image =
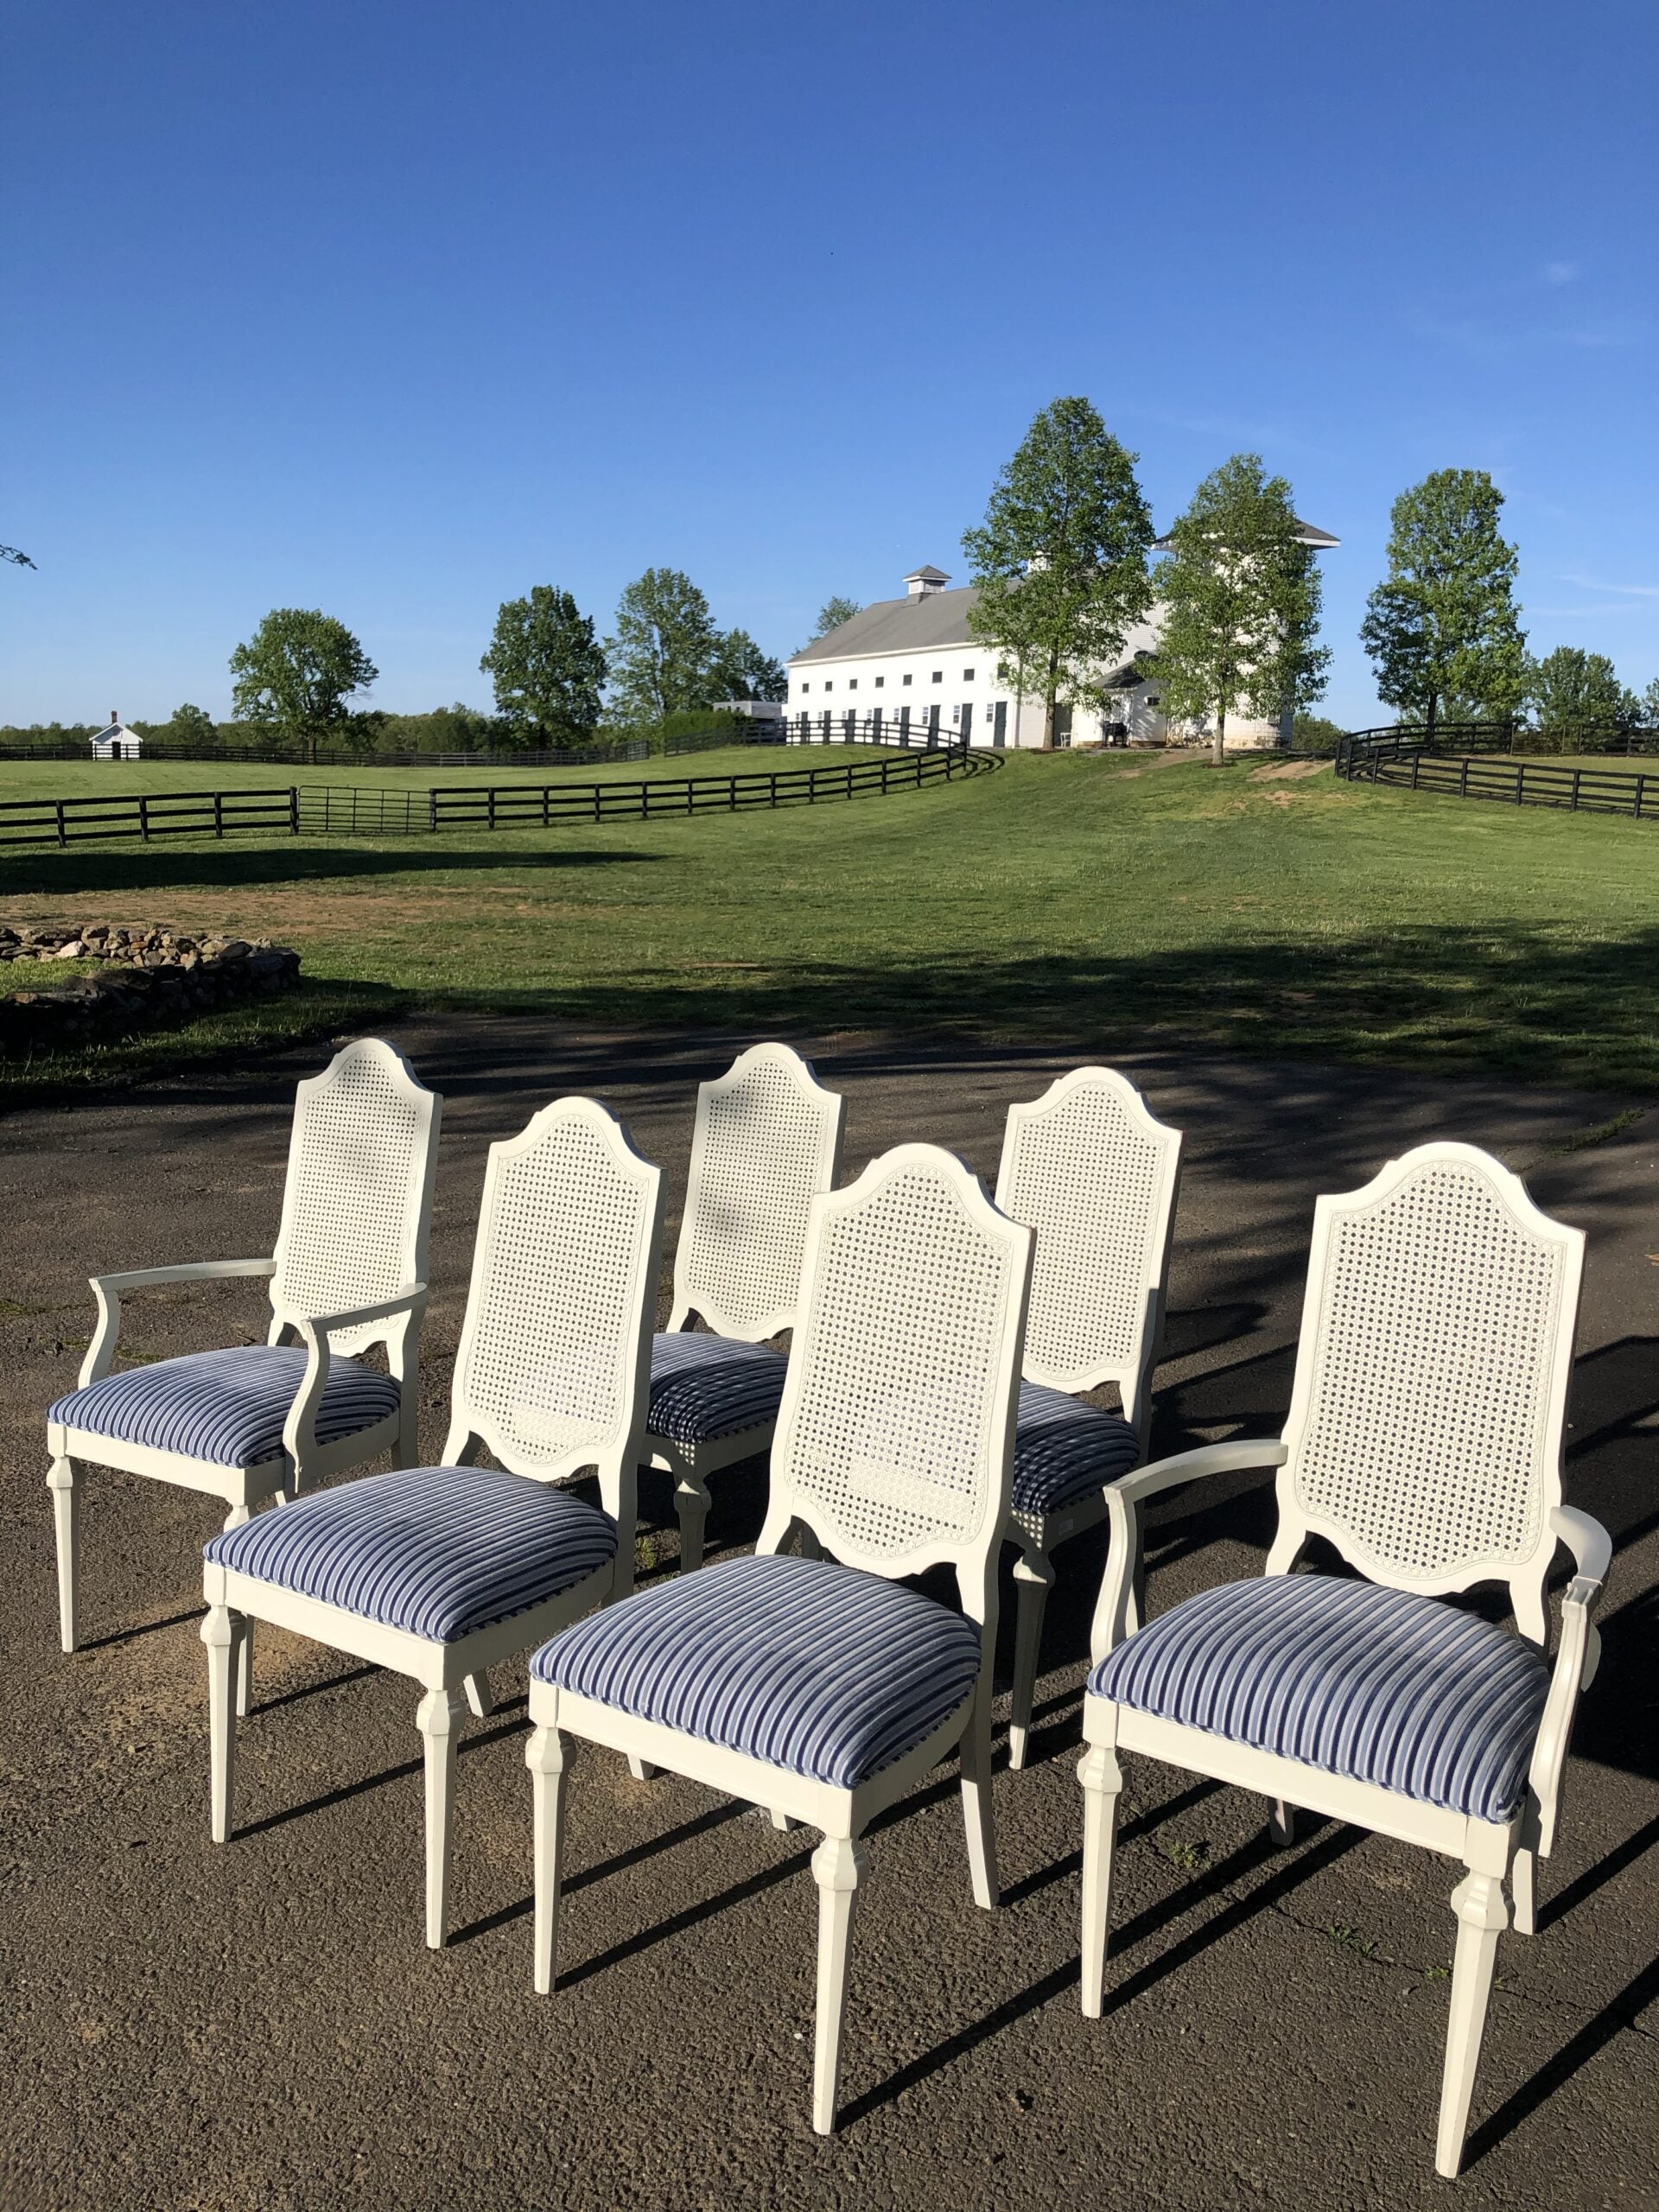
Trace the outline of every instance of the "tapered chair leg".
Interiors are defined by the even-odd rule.
[[[1294,1844],[1295,1837],[1295,1808],[1281,1799],[1274,1801],[1268,1821],[1269,1832],[1274,1844],[1281,1847],[1287,1847]]]
[[[999,1902],[992,1800],[991,1766],[991,1687],[988,1665],[982,1669],[970,1717],[960,1744],[961,1788],[973,1894],[976,1905],[993,1910]]]
[[[233,1823],[237,1717],[234,1686],[238,1669],[238,1648],[246,1637],[247,1619],[221,1605],[208,1611],[200,1631],[209,1662],[210,1810],[212,1840],[218,1844],[228,1841]]]
[[[1047,1597],[1055,1580],[1055,1569],[1046,1556],[1022,1552],[1013,1568],[1017,1602],[1014,1669],[1010,1700],[1009,1763],[1012,1769],[1022,1769],[1025,1764],[1039,1658],[1042,1628]]]
[[[1087,2018],[1098,2018],[1102,2014],[1105,1957],[1109,1936],[1112,1866],[1122,1774],[1115,1751],[1092,1744],[1077,1770],[1084,1793],[1084,1822],[1082,1875],[1081,1972],[1083,2012]]]
[[[426,1938],[429,1948],[442,1948],[446,1939],[452,1818],[459,1720],[465,1700],[454,1691],[429,1689],[417,1709],[416,1723],[423,1737],[425,1779]]]
[[[538,1993],[550,1993],[556,1970],[557,1933],[561,1899],[563,1826],[564,1752],[557,1729],[541,1726],[533,1732],[526,1749],[525,1762],[532,1777],[533,1808],[534,1987]]]
[[[813,1853],[811,1866],[820,1893],[812,2126],[820,2135],[834,2133],[839,2087],[842,2040],[855,1891],[868,1868],[868,1853],[862,1844],[849,1839],[826,1837]]]
[[[1495,1875],[1471,1871],[1453,1891],[1452,1903],[1459,1918],[1437,2144],[1436,2170],[1443,2177],[1455,2177],[1459,2171],[1492,1980],[1498,1936],[1509,1923],[1502,1883]]]
[[[79,1539],[79,1501],[74,1463],[66,1456],[54,1459],[47,1481],[53,1498],[56,1547],[61,1650],[72,1654],[77,1648],[77,1605]]]
[[[495,1699],[489,1675],[486,1669],[480,1669],[466,1678],[464,1685],[465,1696],[468,1708],[474,1717],[480,1719],[488,1718],[495,1709]]]
[[[238,1643],[238,1668],[236,1683],[236,1713],[238,1718],[247,1718],[251,1709],[253,1643],[252,1624],[245,1618]],[[252,1508],[245,1503],[231,1507],[223,1526],[227,1531],[245,1524],[252,1516]]]
[[[683,1472],[677,1480],[674,1501],[680,1533],[680,1573],[695,1571],[703,1561],[706,1521],[710,1502],[706,1484],[693,1475]]]

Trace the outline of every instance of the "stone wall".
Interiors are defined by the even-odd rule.
[[[0,926],[0,1052],[13,1055],[96,1042],[149,1027],[178,1023],[226,1005],[291,988],[299,979],[300,955],[263,938],[197,938],[164,928],[117,927],[100,923],[73,927]]]

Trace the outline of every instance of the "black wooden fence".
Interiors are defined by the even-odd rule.
[[[391,791],[354,786],[308,785],[245,791],[0,801],[0,845],[66,846],[92,841],[247,836],[382,836],[671,818],[817,804],[916,789],[999,766],[997,756],[954,747],[737,776],[618,779],[584,785],[457,786]]]
[[[1338,745],[1336,773],[1351,780],[1520,805],[1539,805],[1649,818],[1659,817],[1659,772],[1580,765],[1569,755],[1555,760],[1526,760],[1472,749],[1484,732],[1483,725],[1439,732],[1432,743],[1421,730],[1395,727],[1345,734]]]

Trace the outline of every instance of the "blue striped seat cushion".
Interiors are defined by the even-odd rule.
[[[972,1622],[908,1588],[830,1562],[760,1555],[715,1565],[637,1595],[561,1633],[532,1656],[531,1674],[582,1696],[827,1783],[850,1789],[894,1761],[962,1707],[972,1693],[980,1662],[980,1632]]]
[[[1091,1672],[1091,1694],[1484,1821],[1506,1821],[1520,1800],[1549,1678],[1541,1654],[1522,1638],[1432,1599],[1324,1575],[1274,1576],[1225,1585],[1185,1601],[1128,1637]]]
[[[431,1641],[449,1642],[550,1599],[607,1566],[614,1559],[617,1529],[604,1512],[568,1491],[498,1470],[442,1466],[393,1471],[347,1483],[276,1509],[210,1541],[203,1554],[209,1562]]]
[[[1054,1389],[1023,1382],[1019,1393],[1012,1501],[1014,1509],[1030,1513],[1049,1513],[1101,1489],[1108,1482],[1136,1466],[1141,1452],[1135,1431],[1121,1415],[1098,1408]]]
[[[304,1377],[308,1355],[302,1346],[258,1345],[195,1354],[161,1361],[108,1376],[59,1400],[48,1410],[48,1421],[106,1438],[230,1466],[254,1466],[283,1456],[282,1428]],[[397,1381],[349,1359],[334,1358],[315,1426],[318,1443],[332,1444],[397,1414],[401,1395]]]
[[[763,1344],[751,1344],[699,1332],[656,1333],[652,1342],[648,1425],[650,1433],[689,1446],[776,1421],[788,1363],[782,1354]]]

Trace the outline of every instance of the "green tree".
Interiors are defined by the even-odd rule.
[[[1513,596],[1518,556],[1497,528],[1503,498],[1484,470],[1447,469],[1434,472],[1394,501],[1387,552],[1389,573],[1369,599],[1360,637],[1376,667],[1379,696],[1412,718],[1421,717],[1431,737],[1440,719],[1473,713],[1501,718],[1516,713],[1525,694],[1528,662]]]
[[[1659,677],[1655,677],[1649,683],[1637,702],[1638,713],[1637,718],[1645,727],[1659,728]]]
[[[607,640],[614,709],[624,721],[655,722],[673,711],[709,705],[714,695],[710,684],[720,639],[705,595],[682,571],[652,568],[626,588],[618,604],[615,636]]]
[[[346,735],[352,718],[351,696],[372,684],[379,674],[358,640],[341,622],[315,609],[279,608],[267,614],[252,639],[238,646],[230,658],[235,714],[240,718],[266,723],[280,735],[306,743],[314,760],[320,742]]]
[[[819,610],[815,628],[807,643],[813,643],[845,624],[862,611],[861,604],[849,596],[832,595]]]
[[[211,747],[218,741],[217,725],[205,709],[187,702],[175,708],[169,721],[157,734],[169,742]]]
[[[1120,658],[1128,632],[1149,613],[1153,595],[1146,563],[1153,536],[1150,513],[1135,474],[1135,457],[1107,432],[1096,410],[1083,397],[1061,397],[1040,411],[993,486],[983,522],[963,534],[978,594],[969,618],[970,631],[1013,666],[1018,692],[1028,689],[1043,702],[1043,746],[1052,747],[1056,702],[1090,696],[1103,665]]]
[[[716,701],[785,701],[788,695],[787,675],[780,662],[766,654],[747,632],[738,627],[720,636],[709,678],[710,696]]]
[[[497,709],[522,739],[534,734],[553,745],[568,745],[586,740],[600,718],[601,696],[609,669],[591,618],[581,613],[570,593],[544,584],[532,588],[529,596],[501,604],[491,645],[480,659],[480,670],[493,677]]]
[[[1614,730],[1641,717],[1642,702],[1621,686],[1609,657],[1562,645],[1529,665],[1526,695],[1541,731],[1559,733],[1567,741],[1587,731]]]
[[[1153,580],[1164,611],[1156,660],[1163,712],[1169,721],[1214,718],[1213,758],[1224,760],[1228,716],[1236,713],[1276,721],[1312,705],[1324,692],[1330,652],[1316,644],[1322,592],[1314,550],[1304,543],[1287,480],[1266,475],[1259,455],[1241,453],[1231,457],[1202,482],[1168,536],[1169,557],[1160,564]]]

